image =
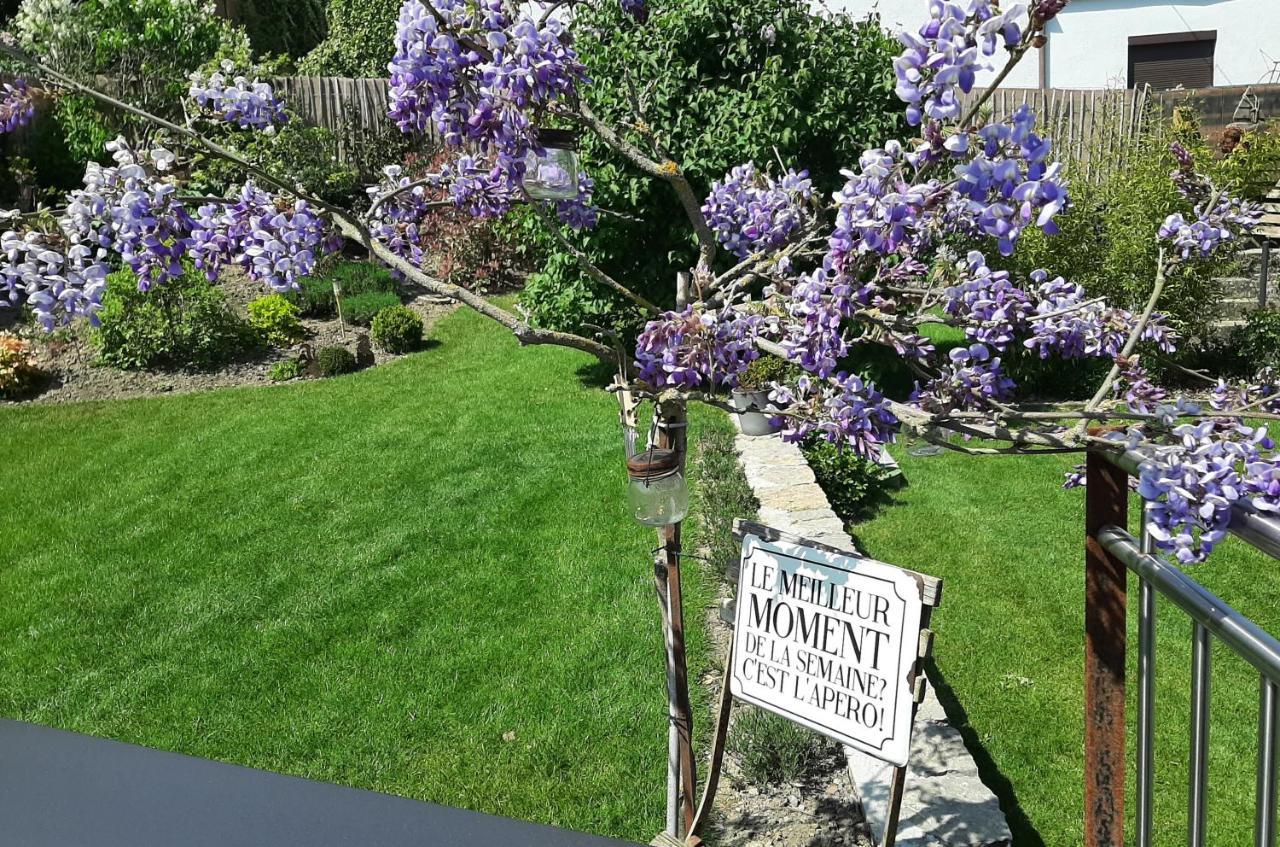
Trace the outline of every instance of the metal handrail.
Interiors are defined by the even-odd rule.
[[[1137,540],[1125,530],[1113,526],[1102,529],[1098,539],[1132,571],[1152,584],[1156,589],[1271,680],[1280,683],[1280,642],[1249,619],[1174,566],[1153,555],[1143,553]]]

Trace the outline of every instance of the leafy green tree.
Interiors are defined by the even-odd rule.
[[[302,62],[301,71],[311,75],[361,77],[384,77],[387,73],[387,66],[393,55],[395,27],[402,0],[329,0],[326,11],[328,35]]]
[[[299,60],[324,40],[327,30],[325,3],[321,0],[241,0],[235,19],[245,28],[256,55],[281,55]]]
[[[218,58],[233,58],[247,65],[251,48],[244,31],[218,16],[208,0],[24,0],[13,25],[21,46],[47,64],[82,82],[108,81],[133,104],[169,119],[181,118],[181,101],[187,90],[189,73]],[[61,96],[56,101],[57,118],[64,129],[68,148],[81,161],[102,157],[105,142],[121,133],[135,143],[146,138],[150,128],[144,122],[120,113],[108,113],[79,96]]]
[[[585,99],[605,122],[624,128],[631,140],[645,150],[653,139],[679,163],[700,197],[733,166],[753,159],[758,167],[778,169],[778,159],[809,169],[823,197],[838,186],[840,168],[855,162],[863,149],[903,135],[902,108],[894,93],[893,58],[901,50],[874,18],[857,21],[845,15],[814,15],[805,0],[676,0],[655,8],[648,22],[639,27],[617,4],[595,4],[577,9],[575,46],[592,77]],[[582,162],[595,181],[595,198],[602,208],[625,216],[603,215],[598,230],[580,237],[579,245],[604,271],[661,303],[672,293],[671,267],[691,266],[697,251],[683,211],[669,186],[638,171],[593,135],[582,142]],[[612,322],[613,296],[584,276],[571,255],[556,243],[545,243],[549,258],[531,281],[525,299],[536,321],[571,330],[585,322]],[[522,241],[534,238],[534,226],[517,234]]]

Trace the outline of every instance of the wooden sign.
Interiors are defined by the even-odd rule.
[[[920,587],[915,574],[887,564],[780,539],[768,540],[749,532],[743,539],[732,653],[731,688],[734,696],[785,717],[898,767],[907,764],[914,713],[913,670],[918,656],[923,609]]]

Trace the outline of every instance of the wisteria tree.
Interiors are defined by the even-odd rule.
[[[166,145],[143,151],[113,144],[114,166],[92,165],[57,219],[11,217],[0,268],[0,301],[29,308],[47,328],[97,314],[107,272],[121,262],[136,271],[141,287],[166,285],[187,258],[213,277],[230,262],[273,289],[290,288],[344,238],[403,277],[480,312],[510,329],[522,343],[570,346],[616,365],[628,395],[654,402],[660,427],[677,447],[685,402],[720,404],[749,363],[765,354],[796,364],[796,378],[773,384],[770,396],[785,439],[819,436],[873,458],[905,431],[947,449],[977,455],[1136,450],[1143,455],[1139,492],[1151,503],[1149,528],[1159,548],[1184,563],[1201,562],[1225,533],[1232,505],[1246,500],[1262,511],[1280,511],[1280,461],[1261,421],[1280,415],[1278,379],[1268,371],[1243,384],[1217,380],[1197,400],[1173,396],[1154,382],[1143,359],[1174,350],[1179,340],[1158,311],[1167,270],[1232,248],[1259,213],[1197,173],[1181,149],[1172,178],[1187,203],[1156,232],[1162,256],[1146,302],[1133,310],[1104,302],[1046,268],[1020,280],[992,267],[992,254],[1010,255],[1028,227],[1054,232],[1054,219],[1070,207],[1067,176],[1027,106],[1003,120],[985,120],[983,105],[1016,64],[1046,42],[1045,27],[1067,0],[1041,0],[1005,7],[997,0],[922,0],[923,26],[899,35],[903,50],[893,69],[914,139],[890,139],[849,164],[843,187],[828,198],[816,193],[802,163],[744,163],[710,186],[693,186],[661,132],[638,115],[625,127],[601,121],[583,97],[591,78],[573,50],[574,5],[613,0],[561,0],[538,8],[505,0],[405,0],[390,62],[390,116],[406,134],[437,137],[458,155],[440,172],[417,174],[390,163],[364,208],[338,208],[223,148],[200,132],[203,120],[227,121],[247,132],[270,131],[285,115],[269,85],[226,69],[193,77],[185,124],[151,115],[26,54],[10,38],[0,51],[27,67],[28,79],[6,88],[0,110],[6,130],[29,120],[31,87],[80,95],[151,121],[167,136]],[[530,205],[598,283],[627,298],[648,320],[630,352],[606,340],[541,329],[468,290],[434,279],[421,243],[440,195],[480,218],[500,216]],[[536,201],[529,186],[542,177],[550,129],[591,133],[641,172],[667,184],[679,200],[699,249],[694,268],[671,268],[674,309],[664,310],[591,263],[560,227],[590,228],[596,221],[590,176],[578,174],[574,198]],[[1001,358],[1019,345],[1046,359],[1102,358],[1112,366],[1088,401],[1044,407],[1022,402]],[[179,179],[183,156],[196,149],[242,166],[246,184],[227,198],[188,198]],[[916,376],[910,396],[890,397],[846,364],[859,346],[889,347]],[[927,337],[929,324],[959,328],[968,344],[942,353]],[[640,0],[620,0],[635,27],[664,12]],[[986,68],[996,71],[992,86],[967,98]],[[663,533],[668,554],[678,556],[679,528]]]

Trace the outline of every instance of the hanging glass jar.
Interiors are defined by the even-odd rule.
[[[687,515],[689,506],[688,489],[680,468],[679,459],[675,451],[652,448],[632,456],[627,462],[629,480],[628,501],[634,518],[641,524],[658,527],[680,522]]]
[[[529,150],[526,155],[523,185],[529,196],[537,200],[562,200],[575,198],[578,194],[578,166],[575,134],[567,130],[539,129],[536,133],[537,148]]]

